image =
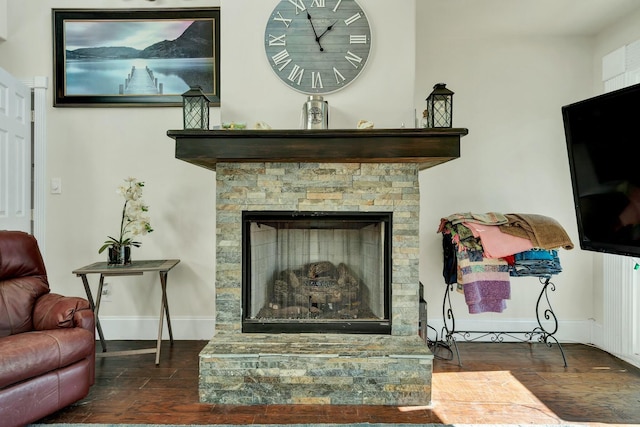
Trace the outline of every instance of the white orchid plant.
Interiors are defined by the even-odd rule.
[[[140,247],[142,242],[132,240],[135,236],[144,235],[153,231],[148,214],[148,206],[145,205],[142,199],[142,191],[144,186],[144,182],[140,182],[134,177],[125,178],[125,184],[118,186],[117,193],[122,195],[125,200],[123,207],[120,228],[120,233],[118,238],[108,236],[108,238],[100,248],[98,253],[102,253],[106,249],[110,247],[116,247],[131,246]]]

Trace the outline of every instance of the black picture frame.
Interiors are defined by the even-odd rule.
[[[53,102],[54,107],[154,107],[182,105],[182,94],[192,86],[200,86],[210,100],[210,106],[220,106],[220,7],[192,9],[53,9],[53,75],[55,91]],[[145,83],[138,83],[138,78],[144,76]],[[148,85],[146,81],[151,81],[155,89]]]

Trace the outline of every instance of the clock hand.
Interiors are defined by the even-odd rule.
[[[318,41],[329,31],[333,29],[333,26],[338,22],[336,21],[332,24],[319,36],[317,38]]]
[[[315,39],[319,46],[321,52],[322,51],[324,50],[322,46],[319,41],[321,36],[319,38],[318,36],[314,26],[313,23],[312,19],[308,11],[307,12],[307,18],[310,24],[314,33]]]

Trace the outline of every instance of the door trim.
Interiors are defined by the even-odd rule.
[[[33,168],[33,190],[32,195],[33,199],[32,210],[33,234],[36,238],[42,254],[46,262],[46,238],[45,240],[47,183],[46,176],[46,148],[47,144],[46,131],[46,92],[48,88],[48,78],[44,76],[36,76],[30,79],[21,79],[22,83],[31,89],[33,94],[33,100],[32,104],[33,114],[32,120]]]

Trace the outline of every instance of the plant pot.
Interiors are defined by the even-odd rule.
[[[131,246],[112,246],[108,248],[108,265],[127,265],[131,263]]]

